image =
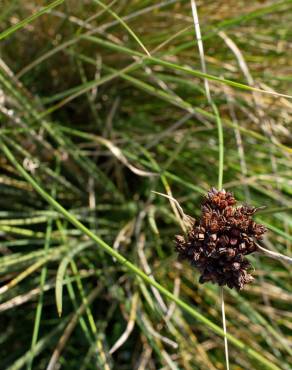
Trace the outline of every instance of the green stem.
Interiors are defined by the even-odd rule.
[[[63,0],[57,0],[43,8],[39,11],[35,13],[7,29],[1,33],[0,34],[0,40],[4,39],[5,38],[19,29],[30,23],[36,19],[40,16],[47,12],[53,8],[59,5],[65,1]]]
[[[31,346],[31,355],[27,364],[27,370],[31,370],[32,368],[34,356],[34,349],[37,343],[38,338],[41,319],[43,307],[44,293],[44,287],[46,282],[47,274],[47,264],[45,264],[41,272],[40,283],[40,288],[41,288],[37,307],[35,317]],[[45,258],[47,257],[51,241],[53,218],[49,215],[47,225],[44,248],[44,254]],[[52,193],[52,197],[55,197],[56,191],[56,186],[53,186]],[[58,174],[59,170],[59,160],[57,163],[56,173]]]
[[[214,332],[224,338],[224,331],[219,327],[181,299],[177,297],[142,271],[118,252],[111,247],[98,236],[96,235],[80,222],[69,212],[64,208],[53,198],[36,182],[32,176],[28,174],[22,166],[18,162],[11,151],[0,138],[0,146],[5,155],[18,171],[33,187],[51,206],[59,212],[71,223],[77,228],[94,241],[106,252],[113,257],[129,271],[142,278],[147,283],[154,287],[166,297],[175,303],[193,317],[208,327]],[[243,350],[249,357],[258,361],[268,369],[275,370],[281,370],[278,366],[272,363],[261,355],[261,354],[249,347],[244,343],[233,336],[227,333],[228,340],[241,350]]]
[[[224,160],[224,145],[223,128],[219,112],[216,105],[212,102],[212,106],[216,119],[217,126],[218,132],[218,138],[219,154],[219,158],[218,177],[218,190],[221,190],[223,185],[223,180]]]
[[[82,38],[107,48],[121,52],[129,55],[133,57],[134,56],[142,58],[140,62],[148,62],[154,64],[160,65],[174,70],[178,70],[199,78],[206,79],[244,90],[258,92],[272,95],[285,97],[291,99],[292,97],[291,95],[279,93],[271,91],[265,90],[247,85],[231,80],[225,79],[196,70],[190,69],[190,68],[155,57],[149,56],[142,53],[114,43],[94,36],[90,36],[84,35]]]

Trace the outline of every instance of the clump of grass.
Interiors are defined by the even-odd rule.
[[[190,267],[176,261],[172,239],[180,226],[180,217],[175,206],[169,208],[166,199],[155,195],[155,191],[175,196],[188,214],[198,216],[202,194],[217,182],[218,154],[217,126],[218,116],[205,96],[204,79],[209,81],[213,102],[218,110],[224,132],[224,188],[233,191],[238,199],[258,206],[264,204],[269,207],[255,218],[270,230],[264,240],[265,246],[272,251],[291,255],[290,179],[291,175],[288,116],[290,107],[287,71],[290,58],[288,54],[289,1],[262,3],[224,1],[220,7],[214,3],[198,3],[208,73],[201,73],[200,57],[195,48],[190,3],[174,1],[157,2],[149,1],[79,3],[54,1],[44,10],[38,1],[19,5],[17,1],[4,1],[0,24],[1,51],[0,70],[1,198],[0,224],[1,240],[0,278],[1,282],[1,366],[6,369],[55,369],[61,366],[65,369],[159,369],[223,369],[225,365],[220,303],[217,288],[209,284],[199,285],[198,276]],[[291,272],[286,262],[257,257],[254,283],[241,292],[226,290],[225,300],[231,368],[258,369],[288,369],[292,354],[289,344],[291,287]]]

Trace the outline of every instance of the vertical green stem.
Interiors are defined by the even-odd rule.
[[[31,370],[32,368],[33,360],[35,351],[35,347],[38,339],[39,330],[41,318],[43,306],[44,292],[44,286],[46,281],[47,273],[47,266],[45,265],[41,271],[40,284],[40,289],[41,289],[37,307],[35,317],[31,346],[31,353],[30,358],[27,363],[27,370]],[[46,232],[44,248],[45,254],[44,256],[46,257],[50,246],[51,235],[52,231],[52,217],[49,216]],[[53,186],[52,190],[51,195],[54,198],[56,194],[56,186]],[[57,163],[56,174],[60,173],[59,172],[59,162]]]
[[[224,159],[224,145],[223,128],[221,119],[217,107],[214,103],[212,103],[212,107],[215,115],[216,116],[216,120],[218,132],[218,136],[219,156],[218,177],[218,190],[221,190],[223,185],[223,179]]]

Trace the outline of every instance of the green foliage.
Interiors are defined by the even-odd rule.
[[[225,369],[219,290],[214,285],[198,285],[198,275],[194,269],[176,260],[173,238],[181,226],[177,211],[167,199],[152,192],[172,194],[179,202],[186,214],[197,217],[202,194],[211,187],[223,182],[223,187],[232,190],[242,202],[267,206],[258,219],[270,229],[265,244],[267,248],[289,255],[291,251],[291,150],[289,146],[289,111],[291,104],[289,93],[289,25],[291,21],[291,1],[253,2],[226,0],[219,2],[197,2],[208,73],[202,73],[189,2],[172,0],[163,2],[145,1],[55,1],[50,4],[4,0],[0,20],[1,58],[0,62],[1,208],[0,212],[1,252],[0,263],[1,369],[112,369]],[[291,340],[291,269],[284,263],[260,256],[250,258],[255,268],[256,281],[241,292],[224,290],[231,369],[289,369],[292,361]],[[210,105],[204,91],[204,77],[209,81],[214,106]]]

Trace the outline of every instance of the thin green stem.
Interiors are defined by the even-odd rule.
[[[43,306],[44,292],[44,287],[46,282],[47,274],[47,264],[45,264],[41,271],[40,284],[40,293],[37,307],[36,312],[34,325],[31,346],[31,355],[27,363],[27,370],[31,370],[33,362],[35,350],[34,350],[37,343],[39,332],[40,325]],[[52,230],[53,218],[49,215],[47,226],[45,238],[44,251],[44,257],[46,258],[48,253],[51,241]],[[56,187],[54,184],[51,194],[54,199],[56,192]],[[58,159],[57,161],[56,169],[55,173],[58,174],[60,168]]]
[[[222,189],[223,184],[223,180],[224,160],[224,145],[223,128],[219,112],[215,104],[211,104],[216,118],[217,127],[218,131],[218,136],[219,154],[219,158],[218,177],[218,190]]]
[[[225,354],[226,364],[226,370],[228,370],[230,369],[229,362],[229,357],[228,344],[227,335],[226,320],[225,311],[224,292],[224,286],[220,287],[221,295],[221,305],[222,319],[224,334],[225,334],[224,339]]]
[[[1,33],[0,34],[0,40],[1,40],[7,37],[19,29],[30,23],[45,13],[64,2],[64,0],[57,0],[43,8],[39,11],[35,13],[7,29]]]
[[[27,369],[30,370],[32,369],[33,360],[35,351],[34,350],[35,347],[37,342],[40,324],[42,312],[43,305],[44,291],[44,286],[46,281],[47,273],[47,268],[46,264],[45,264],[41,272],[40,283],[40,294],[38,303],[36,311],[32,338],[31,347],[31,355],[29,360],[27,364]],[[49,249],[51,237],[52,229],[52,221],[53,221],[51,217],[49,217],[47,225],[44,248],[45,254],[45,258],[47,255],[47,253]]]
[[[101,7],[115,18],[128,32],[136,41],[149,57],[150,55],[150,53],[138,37],[134,32],[127,24],[122,18],[121,18],[113,11],[107,6],[100,1],[98,0],[92,0],[96,3],[101,6]]]

